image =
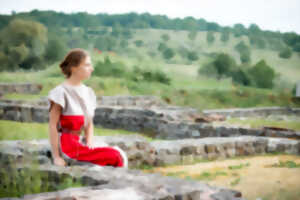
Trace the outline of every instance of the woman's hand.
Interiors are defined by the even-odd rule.
[[[63,158],[59,157],[57,157],[53,159],[54,164],[60,166],[66,166],[66,163]]]
[[[95,148],[95,146],[92,141],[87,141],[86,145],[90,148]]]

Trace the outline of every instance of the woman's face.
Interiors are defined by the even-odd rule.
[[[90,78],[91,74],[94,70],[91,60],[90,56],[87,56],[81,63],[80,65],[76,67],[72,67],[72,75],[81,80],[84,80]]]

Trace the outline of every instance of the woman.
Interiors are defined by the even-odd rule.
[[[92,88],[83,84],[82,81],[89,78],[94,69],[93,68],[89,54],[85,50],[78,48],[71,50],[60,64],[61,69],[66,78],[64,82],[58,85],[50,91],[48,95],[49,104],[49,137],[52,151],[53,163],[56,165],[66,166],[66,161],[62,158],[65,157],[79,161],[88,162],[103,166],[107,165],[117,167],[128,167],[128,161],[125,153],[120,148],[107,146],[103,147],[96,147],[93,143],[93,132],[94,128],[93,121],[94,114],[96,107],[96,96]],[[85,141],[84,143],[80,134],[84,131]]]

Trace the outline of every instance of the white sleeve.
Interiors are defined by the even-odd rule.
[[[59,104],[63,109],[65,108],[65,104],[66,104],[64,96],[64,92],[62,88],[56,87],[49,91],[47,98],[48,100],[48,111],[50,111],[51,101],[53,101],[55,103]]]

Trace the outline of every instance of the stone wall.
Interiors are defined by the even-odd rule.
[[[56,192],[52,192],[30,195],[25,195],[23,199],[37,199],[42,200],[60,198],[71,198],[72,196],[78,198],[93,199],[96,195],[98,199],[106,200],[115,199],[128,199],[132,200],[143,199],[147,200],[180,199],[203,200],[211,199],[212,200],[243,200],[242,194],[238,191],[220,187],[216,187],[208,185],[203,182],[170,177],[165,177],[159,174],[152,174],[144,173],[138,170],[120,168],[104,167],[88,164],[74,164],[64,167],[56,166],[51,163],[51,157],[50,146],[47,140],[40,140],[24,141],[21,140],[17,141],[0,141],[0,169],[10,172],[12,168],[16,168],[18,173],[24,170],[27,172],[31,170],[36,170],[36,172],[47,174],[48,179],[43,181],[53,182],[48,184],[58,184],[64,177],[73,177],[84,183],[85,187],[77,188],[71,188]],[[156,151],[152,145],[139,137],[133,136],[119,137],[121,136],[109,137],[100,137],[96,136],[94,141],[101,143],[104,141],[112,145],[117,145],[129,154],[132,150],[136,156],[130,158],[130,163],[136,164],[135,160],[148,159],[149,151],[147,145],[154,150],[153,155],[155,161]],[[34,163],[35,160],[38,161],[34,168],[29,164]],[[0,172],[0,176],[9,176],[9,174]],[[161,162],[153,162],[157,164]]]
[[[41,173],[46,173],[48,178],[47,181],[53,181],[57,184],[63,178],[67,176],[75,178],[84,182],[85,187],[77,188],[71,188],[56,192],[52,192],[30,195],[25,195],[23,199],[40,199],[71,198],[71,196],[79,198],[91,199],[96,196],[106,200],[118,197],[113,195],[120,195],[118,199],[126,199],[128,194],[132,195],[127,198],[131,200],[140,199],[161,199],[222,200],[242,200],[242,194],[238,191],[217,187],[213,187],[208,185],[203,182],[187,180],[171,177],[164,177],[158,174],[146,174],[138,170],[107,167],[102,167],[86,163],[74,162],[66,167],[56,166],[51,163],[51,156],[50,145],[47,139],[26,141],[21,140],[13,141],[0,141],[0,179],[3,180],[3,176],[7,176],[10,174],[1,172],[10,172],[11,168],[16,168],[18,172],[25,170],[35,170]],[[300,141],[287,139],[265,137],[245,136],[226,138],[219,137],[215,138],[187,139],[171,141],[158,141],[148,142],[140,136],[132,135],[125,136],[104,136],[106,137],[95,136],[95,142],[101,144],[105,142],[112,146],[116,145],[123,149],[129,156],[129,162],[131,167],[135,167],[143,164],[158,166],[169,164],[181,164],[192,163],[204,159],[222,159],[242,155],[251,155],[275,152],[300,155]],[[38,165],[38,167],[30,167],[34,160]],[[126,191],[126,196],[122,197]]]
[[[141,136],[137,135],[118,135],[114,136],[94,136],[94,141],[97,146],[102,146],[103,142],[107,143],[110,146],[117,146],[124,150],[128,156],[129,162],[129,167],[139,167],[144,165],[153,166],[162,166],[168,164],[184,164],[201,159],[222,159],[245,155],[252,155],[277,152],[300,155],[300,141],[282,138],[247,136],[229,137],[225,138],[217,137],[211,137],[196,139],[166,140],[157,140],[149,142]],[[25,140],[7,141],[0,141],[0,158],[1,162],[7,162],[8,157],[21,159],[26,154],[33,155],[40,164],[51,164],[51,148],[47,139],[27,141]],[[67,160],[68,165],[72,165],[75,163],[70,160]],[[79,162],[75,165],[85,165],[86,163]]]
[[[228,117],[265,117],[271,115],[300,115],[300,108],[280,107],[262,107],[260,108],[244,108],[224,109],[219,109],[205,110],[201,111],[206,115],[217,114],[222,115]]]
[[[110,106],[98,106],[95,112],[94,123],[96,126],[114,129],[123,129],[133,131],[143,132],[151,136],[156,138],[174,140],[174,139],[193,138],[216,137],[226,137],[248,135],[255,136],[259,136],[282,137],[300,139],[300,132],[289,130],[281,130],[246,128],[238,127],[230,125],[215,125],[208,123],[201,123],[185,120],[179,121],[180,117],[189,116],[183,112],[180,112],[176,114],[172,113],[167,115],[157,109],[144,109],[135,107],[125,108]],[[47,123],[49,120],[48,110],[43,106],[24,105],[0,102],[0,119],[28,122],[42,122]],[[195,112],[191,110],[190,112]]]
[[[22,93],[37,94],[41,91],[43,86],[41,84],[25,83],[13,83],[15,84],[7,83],[0,83],[0,97],[1,95],[1,94],[12,93]]]

